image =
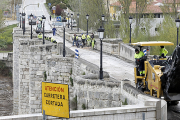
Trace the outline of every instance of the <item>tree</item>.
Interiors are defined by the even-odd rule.
[[[124,34],[128,34],[129,32],[129,30],[127,29],[122,29],[125,28],[129,28],[129,13],[130,5],[132,1],[133,0],[119,0],[120,3],[123,7],[122,13],[120,14],[124,14],[122,16],[124,17],[119,21],[122,21],[124,23],[119,26],[123,28],[120,28],[120,31],[123,31]]]
[[[88,27],[95,31],[97,31],[97,30],[102,24],[101,18],[102,14],[105,14],[106,18],[107,19],[108,19],[107,16],[107,12],[105,8],[105,5],[104,0],[70,0],[69,3],[72,9],[76,14],[79,13],[80,15],[79,19],[80,23],[80,27],[85,30],[87,29],[87,24],[86,15],[89,14],[88,25]],[[82,4],[79,4],[80,3]]]
[[[56,15],[61,16],[59,15],[63,16],[63,10],[64,9],[60,8],[60,5],[56,5]]]

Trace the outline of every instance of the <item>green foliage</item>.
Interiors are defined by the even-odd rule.
[[[66,4],[62,3],[57,4],[59,5],[61,9],[67,9],[67,8]]]
[[[13,33],[13,28],[17,26],[16,23],[15,25],[11,25],[7,27],[3,28],[0,29],[0,48],[6,48],[6,46],[12,44],[13,40],[12,37],[13,39],[12,31]]]
[[[71,86],[73,86],[73,79],[70,77]]]
[[[67,5],[69,7],[68,1],[70,0],[46,0],[46,4],[48,5],[48,3],[51,3],[51,7],[50,8],[54,7],[52,6],[60,5],[60,8],[63,9],[67,9]]]
[[[79,13],[80,15],[79,20],[80,28],[84,30],[87,30],[87,21],[86,16],[88,13],[89,17],[88,22],[88,26],[89,30],[96,31],[100,27],[98,26],[102,26],[102,19],[101,17],[103,13],[105,15],[105,19],[108,19],[108,15],[106,14],[107,12],[105,6],[105,1],[103,0],[80,0],[82,1],[76,0],[70,0],[69,3],[72,9],[75,13]],[[75,14],[74,16],[76,16]],[[80,2],[82,3],[79,3]]]
[[[85,75],[85,72],[83,72],[82,75]]]
[[[44,72],[44,81],[48,80],[47,79],[47,75],[45,70]]]
[[[72,99],[71,103],[71,107],[73,110],[77,110],[77,95]]]
[[[71,76],[72,74],[72,69],[71,67],[70,74]]]
[[[175,21],[170,15],[166,15],[165,14],[164,19],[160,27],[158,38],[158,41],[169,41],[174,43],[174,46],[168,46],[164,47],[168,50],[168,55],[171,55],[174,50],[176,46],[177,38],[177,30]],[[153,49],[151,49],[151,54],[158,54],[156,53],[157,49],[159,51],[160,48],[158,47],[153,47]]]
[[[82,104],[82,109],[85,110],[86,109],[86,105],[84,104]]]
[[[122,100],[122,105],[128,105],[127,100],[127,99],[126,97],[124,103]]]
[[[105,36],[109,38],[115,38],[115,34],[116,30],[115,32],[115,27],[113,23],[113,21],[109,21],[106,25],[105,23],[104,29],[105,27]]]

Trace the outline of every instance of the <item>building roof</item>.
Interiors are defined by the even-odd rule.
[[[165,0],[164,3],[171,4],[175,3],[174,2],[174,0]],[[175,0],[176,5],[177,4],[180,4],[180,0]]]
[[[163,13],[162,9],[161,8],[163,5],[163,1],[165,0],[154,0],[153,2],[149,3],[148,2],[146,9],[142,12],[145,13]],[[136,13],[136,1],[134,0],[131,2],[129,13]],[[109,6],[117,6],[117,7],[121,6],[120,2],[119,1],[114,3],[113,3]],[[171,7],[170,10],[171,11],[172,11]],[[169,0],[172,1],[174,0]],[[180,1],[180,0],[177,0],[179,1]]]
[[[157,2],[154,2],[147,4],[147,6],[143,13],[163,13],[160,6],[162,5],[160,3],[158,6]],[[132,2],[130,6],[130,13],[136,13],[136,2]]]
[[[118,6],[116,7],[121,6],[120,2],[118,1],[116,2],[109,5],[112,6]]]

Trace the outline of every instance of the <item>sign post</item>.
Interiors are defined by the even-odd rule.
[[[47,115],[57,117],[66,118],[70,118],[69,111],[69,86],[66,84],[50,83],[46,82],[42,82],[42,115],[44,110],[45,111],[45,115]]]
[[[56,6],[53,6],[52,8],[54,16],[54,26],[55,24],[55,14]]]

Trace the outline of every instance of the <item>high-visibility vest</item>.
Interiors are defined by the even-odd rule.
[[[141,51],[140,50],[138,54],[135,53],[134,58],[138,59],[142,57],[143,55],[144,57],[144,53]]]
[[[86,39],[85,35],[83,33],[82,38],[82,39]]]
[[[38,36],[38,38],[42,38],[43,37],[42,34],[39,33]]]
[[[166,56],[168,52],[165,48],[161,48],[160,51],[160,57],[164,52],[164,56]]]
[[[91,39],[91,38],[88,34],[87,36],[87,41],[90,41]]]
[[[53,38],[51,38],[51,42],[55,41],[55,39]]]
[[[76,36],[76,41],[77,39],[78,41],[78,36]],[[73,36],[73,41],[75,37],[75,36]]]

